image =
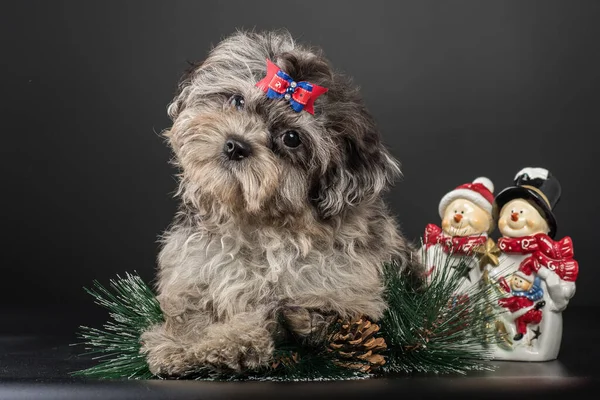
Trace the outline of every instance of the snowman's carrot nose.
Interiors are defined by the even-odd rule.
[[[519,217],[519,214],[514,212],[512,214],[511,212],[511,217],[512,221],[518,221]]]
[[[455,222],[459,223],[462,219],[464,217],[460,214],[455,214],[454,217]]]

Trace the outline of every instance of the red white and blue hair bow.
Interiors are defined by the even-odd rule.
[[[305,81],[297,82],[284,72],[276,65],[267,59],[267,75],[255,85],[265,92],[268,98],[273,99],[277,99],[282,98],[289,101],[292,109],[297,112],[301,112],[303,109],[309,113],[314,115],[314,103],[317,98],[328,91],[328,89]]]

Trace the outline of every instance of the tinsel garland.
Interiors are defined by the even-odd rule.
[[[494,322],[497,316],[490,305],[498,299],[487,286],[474,283],[467,292],[456,293],[462,281],[462,274],[451,272],[464,268],[479,268],[476,256],[446,257],[441,250],[428,255],[434,259],[427,260],[426,251],[421,254],[424,265],[443,265],[431,273],[426,284],[415,285],[414,276],[398,272],[398,268],[392,264],[384,266],[385,296],[388,306],[384,316],[377,324],[380,329],[373,337],[383,337],[387,346],[381,353],[385,358],[385,365],[368,372],[346,367],[336,352],[332,352],[326,341],[319,345],[308,346],[295,342],[277,343],[271,365],[258,371],[248,371],[243,374],[218,372],[201,366],[185,379],[214,380],[273,380],[282,381],[362,379],[381,375],[427,373],[453,373],[464,374],[472,370],[490,369],[488,348],[499,340],[494,331]],[[158,378],[151,373],[144,357],[140,352],[140,335],[149,327],[163,321],[163,315],[153,290],[136,274],[127,273],[123,278],[118,276],[110,281],[108,289],[95,280],[92,288],[85,290],[94,298],[96,303],[108,310],[110,319],[102,328],[81,327],[78,336],[86,350],[85,355],[92,355],[98,364],[73,373],[77,376],[105,379],[145,379]],[[331,326],[332,335],[339,327],[339,323]]]

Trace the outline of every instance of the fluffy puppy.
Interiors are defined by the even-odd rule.
[[[384,312],[382,269],[384,263],[396,262],[402,272],[419,268],[411,245],[404,239],[381,196],[400,173],[399,165],[382,144],[377,127],[349,79],[333,71],[320,51],[297,45],[288,32],[239,32],[218,43],[202,64],[191,69],[180,84],[180,91],[167,109],[173,124],[166,134],[179,170],[180,211],[163,237],[158,262],[157,294],[166,320],[142,334],[143,351],[154,374],[181,376],[198,367],[233,370],[257,369],[269,363],[274,346],[274,335],[291,331],[296,338],[318,337],[335,316],[366,315],[377,321]],[[256,84],[266,76],[268,59],[297,82],[306,81],[329,89],[314,102],[314,115],[304,110],[296,113],[287,99],[270,99]]]

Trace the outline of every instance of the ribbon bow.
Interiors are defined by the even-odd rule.
[[[572,258],[558,259],[552,258],[548,256],[541,251],[536,251],[531,255],[520,263],[519,269],[527,274],[531,274],[532,271],[537,273],[543,267],[555,272],[562,280],[574,282],[577,279],[579,270],[578,262]]]
[[[519,269],[527,274],[534,272],[538,272],[540,268],[544,267],[556,273],[562,280],[574,282],[577,278],[579,270],[578,262],[573,259],[574,254],[572,238],[568,237],[555,241],[545,234],[537,234],[534,236],[535,242],[535,246],[528,246],[528,251],[521,250],[520,253],[530,253],[532,254],[520,263]],[[523,243],[523,237],[520,242]],[[514,241],[516,239],[509,239]]]
[[[569,236],[563,238],[557,241],[552,240],[550,237],[544,234],[539,234],[535,236],[540,250],[546,255],[553,258],[573,258],[574,254],[573,246],[573,242]]]
[[[265,92],[268,98],[273,99],[283,98],[288,101],[294,111],[299,112],[305,110],[312,115],[314,115],[314,103],[317,98],[328,91],[328,89],[305,81],[297,82],[284,72],[276,65],[267,59],[267,75],[255,85]]]

